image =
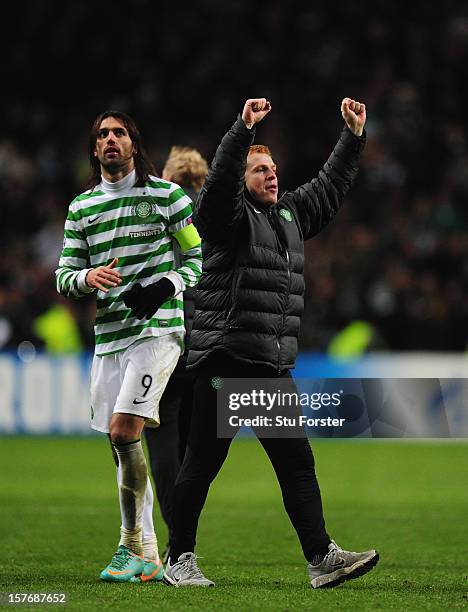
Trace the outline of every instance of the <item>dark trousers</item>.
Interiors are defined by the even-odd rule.
[[[156,494],[163,519],[167,525],[170,535],[172,528],[172,514],[174,485],[185,453],[192,409],[193,393],[193,379],[190,374],[175,372],[171,377],[160,401],[159,411],[160,417],[160,428],[144,428],[146,438],[151,472],[155,486]]]
[[[171,559],[173,563],[183,552],[194,551],[199,518],[211,484],[227,456],[232,439],[217,437],[217,399],[216,392],[211,383],[213,377],[225,374],[233,378],[272,378],[276,375],[261,368],[251,368],[237,362],[211,367],[195,373],[194,396],[191,424],[185,457],[174,488],[173,527],[171,542]],[[315,554],[327,552],[330,539],[325,529],[320,491],[315,472],[314,459],[308,439],[304,432],[301,438],[259,438],[274,468],[282,493],[285,508],[298,536],[306,559],[310,561]],[[282,377],[291,377],[288,370]]]

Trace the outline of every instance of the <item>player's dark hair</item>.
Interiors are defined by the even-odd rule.
[[[135,186],[139,187],[143,187],[148,179],[149,175],[158,176],[153,164],[143,146],[140,133],[133,119],[126,113],[114,110],[106,110],[99,115],[95,120],[91,129],[89,141],[89,147],[88,151],[91,168],[91,175],[86,185],[86,189],[93,189],[101,182],[101,168],[99,160],[94,154],[99,130],[101,124],[104,119],[111,117],[117,119],[123,123],[128,132],[135,149],[134,160],[136,175],[136,181]]]

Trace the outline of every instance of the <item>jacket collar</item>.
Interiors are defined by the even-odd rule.
[[[278,202],[274,204],[268,204],[262,203],[253,197],[244,185],[244,196],[247,201],[251,204],[258,210],[266,214],[270,210],[274,210],[277,206]]]

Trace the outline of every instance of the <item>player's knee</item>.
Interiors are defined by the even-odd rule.
[[[141,438],[141,435],[144,424],[144,419],[140,417],[136,417],[129,415],[116,414],[112,417],[109,428],[110,438],[113,444],[124,444]]]
[[[110,437],[112,444],[116,445],[123,444],[136,440],[139,436],[132,430],[124,427],[118,424],[112,424],[110,430]]]

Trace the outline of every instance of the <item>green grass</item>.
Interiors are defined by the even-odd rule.
[[[106,438],[0,438],[1,485],[0,490],[0,591],[33,592],[69,592],[68,610],[187,610],[191,611],[260,610],[434,610],[467,608],[468,604],[468,445],[464,441],[449,443],[386,441],[316,441],[314,445],[319,481],[321,485],[328,531],[343,547],[354,550],[376,547],[382,556],[379,564],[370,574],[331,590],[313,591],[308,584],[306,566],[294,532],[283,510],[280,493],[270,466],[259,444],[254,440],[235,441],[223,470],[213,485],[200,522],[197,553],[202,556],[201,567],[217,584],[215,589],[171,588],[158,584],[101,584],[97,578],[116,548],[120,518],[116,500],[115,473]],[[161,545],[165,544],[167,534],[156,511]],[[49,606],[21,607],[21,609],[61,609]]]

